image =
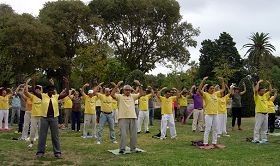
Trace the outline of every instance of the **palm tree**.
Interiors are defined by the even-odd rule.
[[[257,69],[258,72],[261,67],[261,63],[262,65],[268,58],[272,56],[272,52],[276,50],[274,46],[272,44],[271,45],[269,40],[271,39],[269,35],[269,33],[261,33],[255,32],[257,33],[253,33],[249,38],[253,43],[250,43],[243,45],[243,48],[249,48],[246,53],[245,56],[248,54],[248,59],[252,66],[253,67]]]

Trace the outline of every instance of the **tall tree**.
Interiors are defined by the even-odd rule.
[[[267,58],[267,57],[271,57],[273,52],[274,51],[276,50],[274,46],[268,41],[272,38],[269,35],[269,33],[265,33],[261,32],[262,33],[257,32],[255,33],[253,33],[249,38],[249,40],[253,43],[248,43],[244,45],[243,44],[243,48],[248,48],[247,52],[246,52],[245,56],[248,55],[249,64],[255,68],[255,72],[259,72]]]
[[[193,28],[192,24],[185,22],[181,22],[181,17],[179,13],[180,6],[176,0],[120,0],[116,1],[108,0],[92,0],[89,4],[91,11],[95,16],[96,24],[95,28],[101,32],[98,36],[99,38],[107,40],[114,48],[116,57],[131,70],[139,69],[145,73],[154,68],[156,62],[161,62],[167,59],[170,60],[175,60],[185,64],[188,62],[190,55],[186,47],[195,47],[197,42],[192,38],[198,36],[200,30]]]
[[[89,9],[83,2],[79,1],[69,0],[71,1],[61,1],[49,2],[45,3],[43,8],[40,11],[39,16],[39,20],[43,23],[51,27],[53,32],[55,36],[55,43],[60,46],[55,49],[55,55],[61,58],[60,68],[50,68],[47,72],[51,75],[57,76],[61,78],[61,74],[64,75],[70,75],[71,71],[71,63],[72,59],[76,54],[77,49],[81,47],[84,43],[88,43],[90,40],[89,36],[90,36],[92,28],[90,27],[90,23],[91,19]]]
[[[199,78],[203,78],[205,76],[213,77],[216,75],[215,74],[224,69],[230,69],[227,74],[226,74],[228,78],[227,79],[232,81],[239,82],[239,80],[243,77],[241,76],[240,75],[240,70],[242,67],[242,60],[238,52],[236,47],[236,43],[234,42],[232,37],[228,33],[224,32],[220,34],[219,38],[212,41],[208,39],[209,40],[204,40],[202,43],[202,47],[200,50],[201,54],[199,60],[200,66],[199,64],[199,69],[198,74]],[[219,65],[226,63],[224,62],[228,63],[223,67]]]

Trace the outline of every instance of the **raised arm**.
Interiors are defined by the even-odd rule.
[[[262,81],[263,83],[263,80],[259,80],[256,85],[255,88],[255,95],[259,94],[258,93],[259,85]]]
[[[69,82],[67,78],[65,77],[63,77],[64,87],[65,87],[64,91],[62,91],[59,95],[58,100],[62,99],[69,95]]]
[[[40,99],[42,99],[42,94],[41,93],[37,93],[35,90],[35,79],[33,79],[32,82],[32,90],[34,95]],[[31,78],[30,78],[26,81],[27,85],[31,80]]]
[[[115,95],[119,87],[123,82],[124,81],[120,81],[116,84],[113,82],[110,83],[114,86],[114,87],[111,93],[111,95],[115,100],[116,98],[116,96]]]
[[[31,95],[28,91],[29,81],[30,83],[31,79],[28,79],[25,84],[24,89],[24,95],[30,98],[31,98]]]
[[[140,85],[142,84],[138,81],[140,80],[134,80],[134,82],[136,85],[139,91],[139,97],[143,96],[144,95],[143,86],[144,85]]]
[[[267,80],[266,82],[269,84],[269,92],[272,93],[272,89],[273,91],[272,86],[270,82],[270,81]]]
[[[241,94],[239,95],[242,95],[246,93],[246,85],[243,81],[243,91],[239,93]]]
[[[209,77],[204,77],[200,84],[198,89],[200,94],[203,95],[203,90],[202,90],[205,80],[209,79],[207,78]]]
[[[88,87],[90,85],[87,83],[85,84],[84,84],[80,90],[81,90],[81,92],[82,96],[86,96],[86,93],[84,91],[85,87]]]
[[[273,103],[277,97],[277,89],[274,90],[274,94],[270,99]]]
[[[220,91],[222,94],[225,90],[225,86],[224,79],[223,77],[218,77],[219,81],[220,79],[221,87]]]
[[[158,92],[156,95],[159,100],[161,95],[161,94],[163,90],[167,89],[167,87],[164,87],[159,91]]]

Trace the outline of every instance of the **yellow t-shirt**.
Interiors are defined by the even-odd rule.
[[[132,94],[129,96],[128,96],[121,94],[115,94],[116,100],[117,98],[119,108],[118,113],[118,119],[131,118],[135,119],[137,118],[135,110],[135,106],[134,101],[138,99],[139,95],[140,94]]]
[[[11,95],[7,95],[4,97],[5,96],[0,96],[0,110],[8,110],[9,108],[9,99]]]
[[[43,117],[47,117],[47,114],[50,101],[51,100],[54,112],[54,117],[55,117],[59,116],[58,101],[59,94],[58,96],[58,94],[52,95],[51,99],[48,95],[49,94],[43,93],[42,94],[42,106],[41,104],[42,111],[42,115]]]
[[[255,107],[255,112],[258,113],[267,113],[268,111],[268,107],[267,103],[269,99],[270,95],[270,93],[268,92],[266,93],[262,96],[257,95],[259,94],[254,95]]]
[[[71,98],[68,96],[67,96],[63,99],[64,105],[63,103],[64,108],[72,108],[73,103],[72,102]]]
[[[179,100],[179,105],[182,106],[188,106],[188,104],[187,100],[188,96],[184,97],[186,96],[181,95],[178,100]]]
[[[209,94],[208,92],[203,92],[203,96],[204,108],[204,114],[218,114],[219,107],[218,100],[218,96],[220,96],[220,91],[216,91],[218,92],[214,92],[213,94]]]
[[[275,113],[275,106],[272,100],[270,100],[267,102],[268,108],[268,113]]]
[[[139,99],[139,110],[142,111],[147,111],[149,108],[149,99],[151,98],[151,94],[147,94],[149,95],[141,96]]]
[[[230,94],[225,95],[227,96],[222,97],[218,97],[218,106],[219,104],[218,114],[223,114],[227,112],[226,106],[229,101],[230,97],[229,98]]]
[[[87,114],[96,114],[96,102],[97,98],[96,96],[90,97],[88,95],[84,95],[83,98],[85,105],[85,109],[84,113]]]
[[[113,98],[109,95],[110,96],[107,96],[103,94],[98,93],[97,96],[98,94],[98,98],[96,99],[100,99],[101,103],[101,108],[102,112],[104,112],[109,113],[113,111],[112,106],[112,102]]]
[[[101,102],[100,99],[97,99],[96,102],[96,106],[101,106]]]
[[[36,96],[32,94],[31,94],[30,98],[32,102],[32,105],[31,116],[41,116],[43,115],[41,106],[42,102],[42,100]]]
[[[172,111],[172,105],[174,101],[175,101],[177,97],[176,96],[172,96],[168,98],[161,96],[160,95],[159,99],[161,103],[161,114],[173,114]]]
[[[112,100],[112,108],[113,110],[117,110],[118,108],[117,100],[113,99]]]

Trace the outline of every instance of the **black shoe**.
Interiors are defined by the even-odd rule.
[[[146,131],[145,133],[150,133],[150,131]]]
[[[124,150],[120,150],[119,153],[120,154],[124,154],[126,152]]]
[[[57,153],[53,155],[57,158],[62,158],[61,155],[61,153]]]
[[[142,132],[137,132],[137,134],[140,134]]]
[[[37,153],[36,156],[38,159],[41,158],[45,157],[44,156],[44,153]]]
[[[138,153],[142,151],[140,151],[135,149],[130,151],[132,153]]]

